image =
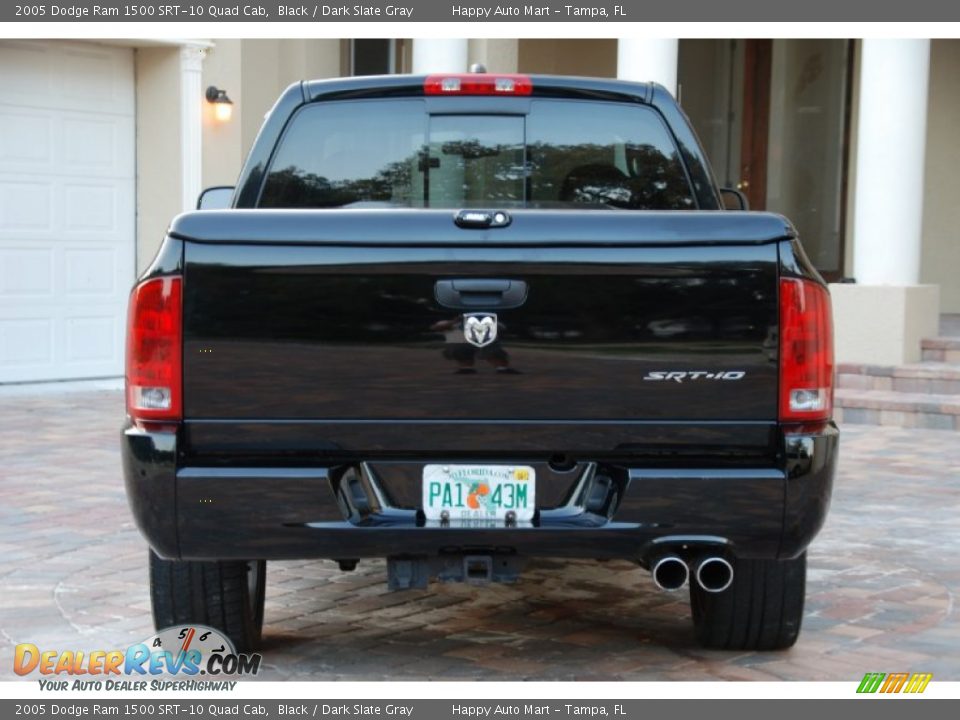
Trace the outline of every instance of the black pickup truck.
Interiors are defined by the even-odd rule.
[[[774,214],[740,211],[739,199],[719,189],[688,120],[660,85],[564,77],[476,74],[359,78],[297,83],[284,92],[265,121],[225,209],[190,212],[175,218],[157,256],[131,293],[126,380],[127,419],[122,442],[126,487],[135,519],[150,545],[151,590],[156,624],[203,623],[221,629],[243,650],[257,646],[263,622],[266,560],[319,558],[351,571],[361,559],[384,558],[390,588],[424,588],[429,581],[514,581],[528,558],[627,559],[648,570],[661,590],[689,588],[696,638],[709,648],[779,649],[796,642],[805,594],[806,548],[825,521],[836,464],[839,432],[832,421],[833,367],[829,295],[788,221]]]

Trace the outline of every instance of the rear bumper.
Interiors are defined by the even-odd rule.
[[[607,469],[616,479],[617,494],[607,510],[591,512],[579,506],[541,513],[532,526],[519,528],[425,528],[415,511],[378,507],[357,509],[339,488],[351,471],[344,467],[178,467],[177,436],[175,432],[152,432],[129,426],[123,432],[123,464],[128,497],[137,525],[155,551],[163,557],[189,559],[279,559],[432,556],[445,552],[493,552],[545,557],[619,558],[645,561],[662,545],[722,545],[735,556],[747,558],[788,558],[801,554],[822,526],[827,512],[837,460],[839,432],[834,424],[814,430],[794,429],[783,434],[779,468],[648,468],[621,464]]]

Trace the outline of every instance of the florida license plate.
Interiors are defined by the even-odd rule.
[[[427,465],[423,470],[422,504],[427,521],[448,521],[452,523],[485,521],[502,522],[509,518],[519,523],[532,521],[535,509],[535,469],[529,466],[443,465]]]

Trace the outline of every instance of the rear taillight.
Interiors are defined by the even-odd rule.
[[[160,277],[148,280],[136,286],[131,294],[128,313],[126,364],[126,389],[127,411],[131,418],[138,420],[180,420],[182,416],[182,342],[181,303],[182,279],[178,277]]]
[[[487,95],[526,96],[531,95],[533,86],[529,76],[517,74],[439,74],[428,76],[424,83],[424,94],[429,95]]]
[[[831,417],[833,402],[833,344],[830,296],[824,287],[812,281],[794,278],[780,279],[780,392],[779,415],[781,421],[827,420]]]

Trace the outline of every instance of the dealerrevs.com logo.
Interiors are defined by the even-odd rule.
[[[36,673],[42,676],[74,676],[74,689],[104,689],[95,686],[101,677],[111,686],[105,689],[139,689],[146,683],[137,683],[135,688],[109,678],[116,676],[215,676],[256,675],[259,671],[262,658],[261,654],[237,654],[231,641],[216,629],[201,625],[185,625],[166,628],[144,641],[130,646],[123,650],[94,650],[89,652],[68,650],[42,649],[29,642],[16,645],[14,657],[14,670],[17,675],[26,676]],[[50,681],[42,683],[52,689],[68,689],[68,681]],[[81,685],[78,676],[90,676],[95,682],[87,681]]]

